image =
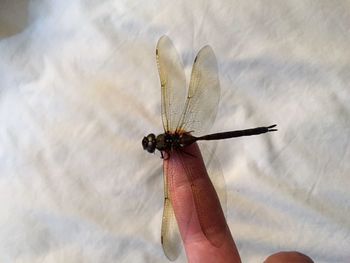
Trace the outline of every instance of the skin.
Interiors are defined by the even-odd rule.
[[[186,252],[188,262],[193,263],[199,262],[203,263],[210,262],[229,262],[236,263],[241,262],[238,250],[231,234],[215,190],[208,176],[197,144],[192,144],[184,149],[188,155],[178,151],[171,152],[171,157],[165,160],[164,163],[167,173],[173,206]],[[267,263],[277,263],[288,262],[309,263],[313,262],[309,257],[297,252],[279,252],[268,257],[264,262]],[[190,172],[195,189],[195,193],[203,202],[195,204],[193,200],[192,188],[185,174]],[[202,225],[204,229],[201,228],[196,211],[196,206],[201,211]],[[187,167],[186,172],[183,168]],[[208,242],[208,236],[211,242]]]

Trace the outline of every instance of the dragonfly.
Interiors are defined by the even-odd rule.
[[[265,126],[248,129],[222,132],[204,135],[202,134],[209,130],[215,120],[220,96],[220,87],[217,61],[213,49],[208,45],[201,48],[194,60],[189,85],[188,92],[186,86],[186,78],[183,64],[172,42],[168,37],[164,35],[158,41],[156,48],[156,59],[161,87],[161,115],[164,132],[156,136],[153,132],[143,138],[142,143],[143,149],[150,153],[154,153],[157,149],[163,159],[171,158],[172,152],[177,151],[187,155],[185,147],[199,141],[205,141],[226,139],[238,137],[256,135],[276,131],[276,125]],[[163,251],[166,256],[170,261],[174,261],[179,255],[181,251],[181,240],[179,237],[175,214],[174,214],[167,171],[163,168],[164,184],[164,204],[161,231],[161,240]],[[196,185],[192,180],[190,174],[186,174],[188,181],[191,183],[194,193]],[[206,229],[202,226],[203,219],[200,218],[201,212],[197,211],[198,220],[203,231]],[[199,204],[201,200],[194,194],[192,194],[193,198],[195,204]],[[211,236],[204,233],[208,240]],[[201,205],[195,205],[196,209]]]

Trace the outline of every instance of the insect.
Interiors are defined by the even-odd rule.
[[[211,47],[207,45],[201,48],[194,60],[188,92],[186,96],[186,80],[183,65],[177,52],[170,39],[166,36],[162,36],[158,41],[156,49],[156,58],[161,86],[161,113],[164,132],[157,136],[152,133],[143,138],[142,143],[143,149],[153,154],[156,150],[161,152],[162,159],[171,158],[172,151],[181,151],[186,155],[185,147],[197,141],[206,140],[217,140],[245,136],[256,135],[274,131],[277,131],[276,125],[224,132],[205,135],[201,135],[203,132],[208,130],[215,120],[220,94],[220,88],[217,63],[215,55]],[[180,252],[180,241],[174,233],[174,222],[176,222],[167,178],[166,171],[164,171],[164,205],[161,234],[161,238],[164,254],[171,260],[175,260],[178,256]],[[196,199],[196,195],[193,194],[194,203],[201,201]],[[187,175],[188,180],[191,182],[191,176]],[[199,216],[199,221],[201,225],[201,219]],[[201,214],[197,212],[198,216]]]

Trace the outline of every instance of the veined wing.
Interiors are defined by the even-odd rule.
[[[164,131],[174,132],[177,126],[184,107],[186,92],[186,82],[183,64],[182,63],[177,52],[170,39],[166,36],[162,36],[157,43],[156,52],[156,57],[161,86],[161,109]]]
[[[172,175],[168,172],[169,167],[169,162],[164,167],[164,206],[161,233],[161,240],[164,253],[170,261],[176,260],[181,252],[181,238],[176,218],[174,213],[171,195],[169,190],[171,178],[168,177]],[[217,159],[214,153],[214,149],[209,150],[208,148],[204,148],[203,155],[203,159],[209,176],[211,181],[212,182],[217,193],[224,213],[226,209],[226,189],[225,182],[219,161]],[[206,214],[208,209],[202,206],[206,206],[201,194],[197,194],[198,182],[193,176],[193,172],[183,163],[184,167],[184,171],[186,171],[187,177],[190,180],[192,189],[194,202],[199,220],[204,234],[213,245],[217,247],[221,245],[222,240],[211,234],[209,226],[213,222],[208,222]],[[180,151],[176,154],[182,154]]]
[[[199,145],[199,146],[207,172],[211,181],[213,184],[219,198],[222,209],[225,215],[226,215],[227,204],[227,200],[226,185],[224,177],[220,163],[215,153],[216,148],[216,144],[210,144],[214,146],[209,147],[206,145]]]
[[[221,206],[218,203],[220,199],[215,190],[213,183],[209,178],[208,172],[205,168],[204,164],[204,160],[202,160],[201,154],[197,149],[197,154],[195,162],[188,157],[184,151],[180,150],[175,150],[172,154],[176,153],[180,163],[178,164],[182,165],[182,172],[187,178],[192,195],[194,203],[193,204],[202,232],[208,241],[215,247],[220,247],[225,239],[227,225],[224,218],[224,213]],[[174,204],[176,208],[178,204],[178,199],[174,199]],[[186,237],[186,230],[181,234]],[[195,145],[191,145],[187,147],[199,147]],[[176,180],[177,176],[174,180]]]
[[[198,53],[194,61],[192,70],[190,83],[187,97],[183,112],[182,112],[177,131],[182,131],[193,132],[194,135],[203,135],[200,133],[209,131],[215,119],[220,96],[220,86],[218,74],[218,68],[215,54],[210,46],[204,46]]]
[[[166,170],[168,166],[164,166],[163,177],[164,175],[164,204],[162,221],[161,234],[161,241],[164,253],[169,260],[173,261],[177,259],[181,251],[181,244],[182,244],[180,235],[176,219],[173,208],[169,189],[168,176],[169,176]]]

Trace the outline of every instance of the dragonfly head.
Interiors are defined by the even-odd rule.
[[[143,149],[148,151],[149,153],[153,153],[155,151],[156,147],[156,136],[152,133],[150,134],[146,137],[143,138],[142,143]]]

